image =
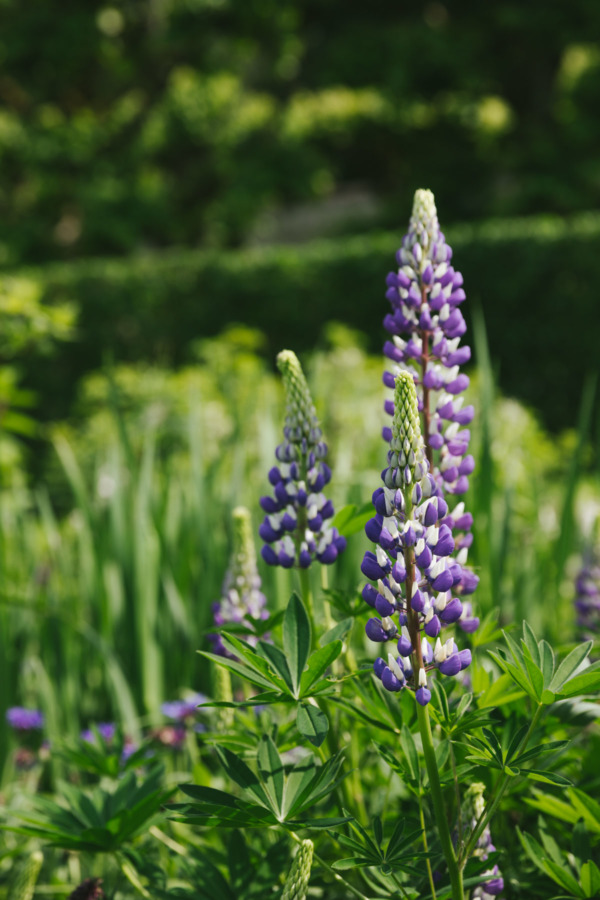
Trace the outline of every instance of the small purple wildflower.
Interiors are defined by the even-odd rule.
[[[365,600],[379,615],[367,621],[366,634],[375,642],[397,641],[397,654],[388,653],[387,661],[380,657],[374,662],[374,672],[388,691],[397,692],[408,686],[414,689],[417,702],[424,706],[431,700],[431,693],[427,685],[427,673],[437,669],[445,676],[455,676],[472,662],[470,650],[460,650],[452,637],[442,643],[439,636],[443,628],[457,623],[463,614],[463,607],[459,598],[453,595],[464,574],[460,563],[451,557],[456,545],[450,527],[444,522],[447,512],[447,502],[436,491],[436,481],[430,473],[420,429],[416,389],[411,374],[401,370],[396,379],[395,408],[387,467],[382,473],[383,486],[374,492],[373,499],[376,515],[365,526],[365,533],[375,545],[375,552],[366,551],[360,570],[372,582],[365,585],[362,594]]]
[[[109,744],[113,741],[116,731],[116,726],[114,723],[106,722],[96,724],[95,728],[102,739],[105,743]],[[80,736],[82,740],[88,743],[96,743],[96,735],[91,728],[81,732]]]
[[[44,722],[44,716],[40,711],[21,707],[10,707],[6,713],[6,719],[9,725],[15,730],[19,732],[27,732],[43,728]]]
[[[276,448],[278,464],[269,471],[269,480],[274,490],[274,496],[262,496],[260,503],[266,515],[258,531],[265,544],[261,550],[264,561],[273,566],[308,568],[314,560],[326,565],[332,564],[346,547],[346,541],[330,523],[334,515],[334,507],[322,492],[331,479],[331,471],[325,462],[328,446],[324,443],[309,389],[299,361],[293,352],[284,349],[277,357],[277,364],[282,374],[286,396],[285,441]]]
[[[393,371],[385,371],[383,379],[387,387],[394,388],[396,375],[401,371],[407,371],[415,381],[429,470],[434,479],[436,495],[445,498],[466,493],[474,466],[473,456],[467,453],[471,434],[467,427],[475,414],[472,406],[464,406],[462,394],[469,384],[469,377],[459,368],[471,358],[470,347],[459,345],[467,327],[459,307],[465,299],[462,275],[451,266],[452,251],[440,229],[433,193],[417,189],[408,231],[397,254],[398,270],[388,274],[386,295],[393,309],[384,319],[384,326],[393,338],[385,343],[384,353],[395,365]],[[455,536],[458,562],[464,567],[472,540],[472,517],[459,502],[444,518],[441,523],[449,526]],[[454,588],[457,594],[473,593],[479,578],[465,568],[463,580]],[[390,399],[385,404],[386,411],[393,416],[394,404]],[[391,439],[391,429],[387,426],[382,433],[387,442]]]
[[[234,508],[232,515],[233,525],[233,547],[228,569],[223,582],[221,599],[213,604],[214,623],[219,627],[235,624],[242,624],[252,630],[254,622],[267,618],[266,598],[261,589],[261,581],[257,568],[250,512],[244,507]],[[208,634],[216,655],[229,656],[218,633]],[[251,643],[255,643],[251,634],[247,639]]]
[[[474,829],[485,807],[483,796],[485,789],[485,784],[477,782],[472,784],[468,789],[465,796],[464,810],[465,814],[465,823],[470,832]],[[482,876],[485,880],[475,887],[472,896],[473,900],[492,900],[504,890],[504,882],[497,865],[491,869]],[[492,843],[490,829],[486,826],[479,838],[473,856],[485,861],[490,853],[495,852],[496,848]]]
[[[165,702],[161,706],[161,711],[166,717],[178,722],[184,722],[189,719],[196,717],[198,714],[198,706],[208,701],[208,697],[200,693],[195,693],[185,699]]]

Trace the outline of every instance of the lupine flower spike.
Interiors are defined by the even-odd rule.
[[[440,498],[461,495],[467,491],[475,460],[467,453],[471,433],[467,428],[474,415],[473,406],[464,406],[463,392],[469,384],[469,377],[460,371],[460,366],[471,358],[470,348],[459,344],[467,327],[459,307],[465,299],[462,275],[451,267],[452,251],[440,229],[433,193],[427,190],[417,190],[408,231],[397,254],[398,269],[388,274],[386,295],[393,309],[384,319],[384,327],[393,337],[384,344],[384,353],[395,365],[393,371],[384,372],[384,384],[393,389],[398,371],[408,372],[416,382],[419,408],[422,417],[425,451],[435,485],[432,489]],[[460,501],[445,514],[444,523],[455,533],[458,563],[465,565],[471,541],[472,516]],[[475,590],[479,578],[465,568],[460,584],[456,586],[456,594],[470,594]],[[466,631],[474,631],[479,623],[465,605],[463,618],[459,624]],[[385,405],[386,411],[393,416],[395,404],[389,399]],[[387,442],[391,439],[391,428],[385,427],[383,433]]]
[[[446,521],[447,503],[436,491],[436,482],[430,471],[420,427],[417,394],[412,374],[401,370],[396,379],[395,406],[387,468],[382,473],[383,486],[374,491],[373,499],[376,515],[365,526],[366,535],[376,545],[375,552],[366,551],[361,567],[363,574],[372,581],[363,588],[363,598],[379,615],[368,620],[366,631],[371,640],[381,643],[394,640],[398,650],[374,661],[374,671],[386,689],[393,692],[408,687],[414,691],[418,702],[425,707],[431,698],[427,676],[436,669],[446,676],[456,675],[471,663],[471,652],[467,649],[460,651],[452,636],[443,642],[440,637],[442,628],[458,622],[463,612],[461,600],[453,595],[462,578],[463,568],[452,556],[456,544]]]
[[[213,604],[214,623],[219,627],[234,623],[242,623],[251,629],[253,621],[267,618],[266,599],[261,590],[261,581],[257,568],[250,512],[244,507],[234,508],[232,515],[233,523],[233,548],[228,569],[223,583],[221,600]],[[213,652],[224,656],[228,655],[219,634],[210,634],[209,638],[213,644]],[[252,644],[252,635],[248,639]]]
[[[307,839],[302,841],[297,853],[293,861],[284,886],[282,896],[282,900],[305,900],[307,893],[311,870],[314,846],[311,840]]]
[[[482,783],[473,783],[466,792],[464,808],[466,824],[470,831],[474,829],[485,807],[483,796],[486,786]],[[504,890],[504,881],[500,874],[498,866],[495,866],[483,875],[484,880],[474,889],[471,900],[491,900],[499,895]],[[495,852],[496,848],[492,843],[490,829],[486,827],[479,838],[473,856],[485,861],[490,853]]]
[[[275,453],[278,464],[269,471],[269,480],[274,490],[274,496],[263,496],[260,502],[266,516],[258,531],[265,544],[262,549],[262,556],[268,564],[290,568],[295,565],[307,569],[315,559],[322,564],[332,564],[345,547],[347,542],[329,523],[334,514],[333,505],[322,492],[331,479],[331,471],[324,461],[327,453],[306,379],[296,355],[286,349],[277,356],[277,365],[282,374],[286,397],[286,414],[283,443],[278,446]]]

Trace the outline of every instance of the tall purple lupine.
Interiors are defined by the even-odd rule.
[[[286,397],[285,440],[274,451],[279,464],[269,471],[269,480],[274,489],[274,496],[263,496],[259,502],[266,515],[258,532],[265,543],[261,554],[268,564],[290,568],[295,565],[307,569],[315,559],[322,564],[332,564],[346,545],[346,540],[329,524],[334,514],[333,503],[321,492],[331,479],[331,471],[325,462],[328,446],[324,443],[307,382],[298,359],[292,351],[285,350],[278,353],[277,364],[282,374]]]
[[[221,599],[213,604],[214,623],[220,627],[240,623],[252,628],[253,621],[263,620],[268,617],[265,595],[261,592],[261,580],[258,574],[250,513],[246,507],[235,507],[232,514],[233,526],[233,546],[229,566],[223,582]],[[219,634],[208,634],[212,643],[214,652],[224,656],[228,655]]]
[[[472,831],[476,826],[484,810],[485,805],[483,797],[486,785],[478,782],[472,784],[468,789],[465,796],[464,811],[464,818],[467,828]],[[483,881],[476,886],[472,894],[472,900],[492,900],[504,890],[504,881],[496,864],[490,870],[482,875]],[[489,826],[486,826],[479,837],[473,856],[485,861],[496,849],[492,842]]]
[[[387,468],[382,473],[383,486],[374,491],[373,499],[376,515],[365,526],[366,534],[375,545],[375,552],[366,551],[361,567],[363,574],[375,584],[367,583],[362,592],[363,598],[380,616],[369,619],[365,631],[371,640],[382,643],[392,640],[397,641],[397,653],[388,653],[387,659],[380,657],[374,662],[374,672],[388,691],[399,691],[408,686],[415,691],[417,701],[424,706],[432,699],[427,684],[427,674],[436,669],[446,676],[456,675],[471,663],[470,649],[460,651],[452,636],[443,643],[439,637],[442,628],[458,622],[463,612],[462,602],[454,594],[463,577],[462,565],[452,555],[456,545],[451,530],[445,522],[448,508],[445,499],[439,494],[434,476],[430,473],[420,426],[417,395],[412,374],[401,370],[396,378],[393,419]]]
[[[401,371],[409,372],[416,384],[426,453],[430,472],[435,481],[435,493],[442,498],[465,494],[475,462],[468,452],[470,433],[467,427],[475,414],[472,406],[464,406],[463,392],[469,384],[469,377],[460,371],[460,366],[471,358],[470,347],[459,345],[467,327],[459,307],[465,299],[462,275],[451,266],[452,251],[440,229],[433,194],[427,190],[417,190],[408,231],[396,255],[399,269],[388,274],[386,295],[393,309],[384,319],[384,327],[393,337],[384,344],[384,353],[395,365],[392,371],[385,371],[383,380],[387,387],[394,388],[396,375]],[[459,561],[464,566],[472,539],[472,516],[459,501],[446,515],[444,521],[455,535]],[[456,587],[456,593],[467,595],[475,591],[479,579],[469,569],[464,569],[461,584]],[[476,629],[478,622],[466,611],[461,625],[468,631]],[[385,403],[385,410],[393,416],[393,400]],[[382,435],[388,442],[391,437],[391,428],[385,427]]]

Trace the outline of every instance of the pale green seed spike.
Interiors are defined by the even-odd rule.
[[[233,584],[238,590],[243,591],[250,589],[253,585],[253,581],[257,575],[256,556],[252,530],[251,514],[246,507],[240,506],[235,508],[232,513],[233,527],[233,547],[230,565],[230,573]]]
[[[427,252],[439,235],[439,225],[434,195],[429,189],[419,189],[415,192],[409,230],[411,238],[411,248],[418,242],[424,252],[419,261],[421,270],[427,262]]]
[[[294,443],[300,443],[304,437],[311,443],[315,443],[311,433],[312,429],[318,428],[316,413],[308,385],[298,358],[293,351],[283,350],[277,355],[277,366],[282,374],[286,396],[286,424],[291,431],[287,438]]]
[[[392,439],[390,445],[397,455],[392,462],[403,470],[408,466],[411,476],[408,483],[421,479],[427,470],[423,439],[421,433],[417,394],[413,378],[409,372],[402,370],[397,374],[395,387],[394,400],[395,410],[392,423]]]
[[[11,880],[8,889],[7,895],[7,900],[32,900],[36,883],[43,861],[43,854],[39,851],[34,851],[29,857],[15,867],[14,873],[11,872]]]
[[[221,665],[215,665],[213,669],[213,695],[215,700],[219,702],[231,702],[233,698],[230,672]],[[230,730],[233,725],[234,719],[234,709],[231,707],[217,707],[217,729],[221,732],[226,732]]]
[[[311,840],[307,839],[302,841],[289,872],[283,889],[282,900],[305,900],[307,893],[311,870],[314,846]]]
[[[486,788],[484,784],[479,782],[475,782],[469,786],[465,794],[464,805],[465,818],[475,821],[479,819],[485,807],[485,803],[483,797]]]

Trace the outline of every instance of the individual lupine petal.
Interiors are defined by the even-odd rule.
[[[427,686],[427,679],[425,671],[422,667],[419,671],[418,683],[419,685],[415,694],[417,702],[422,706],[426,706],[431,700],[431,692]]]
[[[305,900],[307,893],[310,878],[314,847],[312,840],[306,839],[301,842],[297,853],[293,861],[284,886],[282,896],[282,900]]]

